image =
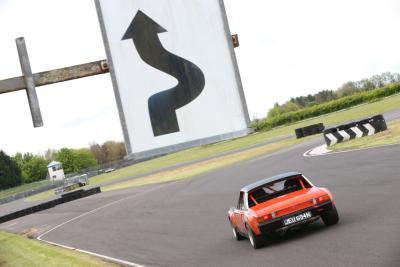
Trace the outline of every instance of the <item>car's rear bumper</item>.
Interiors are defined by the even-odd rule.
[[[330,200],[329,202],[324,203],[295,212],[266,222],[258,224],[258,227],[262,235],[263,234],[267,234],[279,231],[288,229],[299,225],[309,223],[319,218],[323,214],[332,209],[333,204]],[[312,217],[308,219],[304,220],[285,226],[283,222],[286,219],[304,213],[310,211],[312,215]]]

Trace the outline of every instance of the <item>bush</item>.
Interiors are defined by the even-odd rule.
[[[337,111],[357,105],[368,102],[377,100],[400,92],[400,81],[381,88],[369,91],[362,92],[349,96],[327,102],[322,104],[318,104],[311,107],[304,108],[297,111],[288,112],[271,118],[266,118],[261,120],[257,122],[252,125],[253,128],[258,131],[263,130],[268,130],[278,126],[299,121],[305,119],[322,115]]]
[[[0,151],[0,189],[5,189],[13,187],[21,184],[22,182],[21,175],[21,171],[19,167],[15,161],[10,157],[2,151]]]

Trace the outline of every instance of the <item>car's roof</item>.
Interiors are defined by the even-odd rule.
[[[253,183],[246,186],[241,189],[240,191],[247,193],[252,190],[261,186],[265,184],[281,180],[284,180],[291,177],[296,176],[302,175],[301,173],[297,172],[287,172],[289,173],[284,173],[271,177],[266,178]]]

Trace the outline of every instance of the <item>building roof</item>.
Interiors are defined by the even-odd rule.
[[[51,162],[46,166],[49,168],[57,165],[61,165],[62,163],[61,162],[53,161]]]
[[[291,177],[302,175],[301,173],[297,172],[287,172],[289,173],[285,173],[263,179],[256,182],[248,185],[242,188],[241,191],[244,192],[248,193],[248,192],[265,184],[282,180],[284,180]]]

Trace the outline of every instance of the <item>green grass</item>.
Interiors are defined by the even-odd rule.
[[[26,184],[15,187],[8,189],[0,191],[0,199],[8,197],[13,195],[19,193],[42,187],[47,185],[51,183],[51,182],[47,180],[43,180],[45,181],[42,181]]]
[[[74,251],[53,246],[34,240],[29,239],[25,237],[0,231],[0,266],[9,267],[34,267],[39,266],[43,267],[58,266],[58,267],[89,266],[93,267],[100,266],[120,266],[102,260],[98,258]]]
[[[25,200],[28,201],[37,201],[46,200],[51,198],[55,196],[54,189],[39,193],[26,198]]]
[[[133,187],[164,182],[168,182],[185,179],[201,174],[245,160],[276,151],[286,147],[288,147],[315,137],[309,137],[300,140],[293,138],[269,144],[239,152],[234,153],[211,159],[166,171],[164,171],[136,179],[129,180],[125,182],[113,184],[102,187],[102,191],[107,191],[123,189]]]
[[[356,139],[334,145],[328,148],[334,151],[340,151],[356,149],[363,148],[367,148],[380,146],[394,144],[400,144],[400,120],[395,120],[388,123],[388,130],[383,132],[378,133],[374,135]]]
[[[90,185],[98,185],[107,182],[118,182],[118,180],[133,176],[140,175],[166,167],[182,163],[186,163],[195,160],[218,155],[224,152],[230,151],[247,147],[251,145],[258,144],[280,137],[294,134],[294,129],[321,122],[327,125],[337,124],[342,122],[370,116],[400,108],[400,94],[371,103],[365,104],[341,111],[306,120],[289,125],[276,128],[272,130],[254,134],[241,138],[209,145],[201,146],[185,150],[123,168],[110,173],[104,174],[91,178]],[[28,198],[29,201],[36,200],[43,200],[55,195],[52,190]]]

